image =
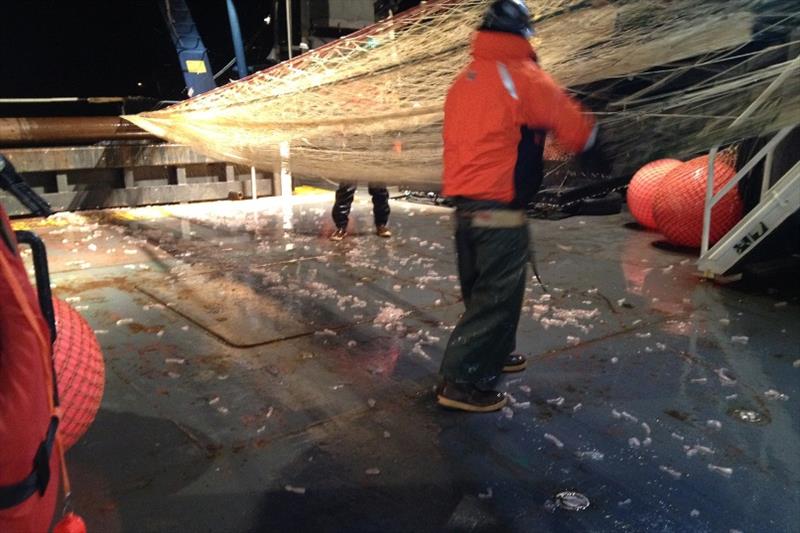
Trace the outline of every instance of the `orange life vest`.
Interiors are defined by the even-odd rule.
[[[60,456],[54,448],[57,423],[54,404],[50,333],[39,306],[35,291],[29,281],[22,261],[17,252],[17,244],[5,213],[0,206],[0,503],[0,531],[4,533],[31,532],[46,532],[50,527],[59,486]]]

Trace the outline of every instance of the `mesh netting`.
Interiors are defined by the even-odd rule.
[[[289,144],[292,172],[302,177],[438,186],[441,172],[443,102],[450,83],[469,60],[470,37],[491,0],[445,0],[431,3],[236,82],[162,110],[125,117],[145,129],[172,142],[183,143],[210,157],[273,170],[281,142]],[[615,173],[631,172],[642,164],[659,157],[693,155],[717,143],[726,143],[767,132],[800,121],[800,91],[797,76],[783,76],[780,88],[743,120],[735,121],[770,84],[798,63],[790,61],[788,31],[800,18],[800,5],[794,0],[609,0],[601,4],[580,0],[529,0],[538,31],[533,40],[543,67],[593,109],[604,126],[606,143],[615,160]],[[560,159],[557,147],[547,149],[550,159]]]
[[[640,225],[650,229],[655,229],[656,225],[653,213],[653,201],[661,180],[674,168],[682,164],[681,160],[671,159],[660,159],[647,164],[637,171],[632,178],[627,189],[627,201],[630,212]]]
[[[56,372],[61,408],[63,413],[58,430],[64,446],[67,450],[80,439],[94,420],[101,403],[104,389],[105,373],[104,361],[94,332],[80,314],[68,304],[53,297],[57,331],[57,338],[53,346]]]
[[[653,202],[653,214],[657,228],[669,242],[677,245],[695,248],[701,246],[706,187],[709,164],[709,156],[700,156],[676,167],[661,180]],[[712,208],[710,232],[710,244],[712,245],[728,232],[741,219],[743,207],[738,190],[735,186]],[[731,153],[715,160],[713,190],[715,194],[737,174],[732,164],[736,157]]]

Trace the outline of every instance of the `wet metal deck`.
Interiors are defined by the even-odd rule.
[[[97,421],[69,455],[77,506],[94,532],[258,532],[262,531],[777,532],[800,532],[800,303],[796,293],[715,286],[697,279],[692,256],[652,246],[659,236],[626,227],[628,215],[533,222],[541,275],[552,291],[529,288],[517,345],[533,356],[527,372],[505,378],[502,387],[514,397],[511,412],[470,416],[436,408],[432,391],[446,338],[461,309],[447,209],[395,202],[390,223],[396,237],[384,242],[371,234],[370,205],[359,197],[350,228],[357,234],[339,244],[327,241],[331,195],[301,196],[285,207],[278,198],[59,215],[45,225],[33,224],[48,242],[55,293],[77,307],[97,332],[107,363],[106,395]],[[591,501],[581,513],[556,506],[555,495],[577,490]]]

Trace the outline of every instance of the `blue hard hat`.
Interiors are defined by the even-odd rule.
[[[534,33],[530,12],[524,0],[495,0],[487,11],[480,28],[486,30],[504,32],[516,34],[529,39]]]

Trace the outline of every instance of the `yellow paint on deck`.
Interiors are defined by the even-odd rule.
[[[306,185],[294,187],[293,196],[302,196],[319,195],[328,193],[332,191],[325,189]]]
[[[73,222],[62,218],[49,217],[51,218],[40,218],[18,219],[11,221],[11,226],[14,231],[34,230],[34,229],[46,227],[61,227],[70,225]]]

